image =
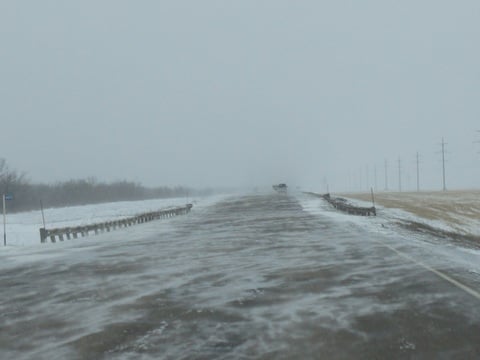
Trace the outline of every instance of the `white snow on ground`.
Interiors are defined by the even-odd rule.
[[[133,201],[127,201],[58,208],[49,208],[44,210],[46,226],[47,229],[82,225],[121,219],[133,216],[140,213],[149,212],[185,205],[187,201],[187,199],[183,198],[175,198]],[[43,225],[41,210],[9,214],[7,207],[6,225],[7,243],[7,247],[11,247],[40,245],[40,239],[39,230]],[[194,207],[214,201],[220,196],[213,196],[204,198],[193,198],[188,201],[194,204]],[[3,226],[2,228],[2,240],[3,238]]]
[[[375,195],[377,202],[376,206],[380,214],[393,220],[406,221],[413,221],[425,224],[437,229],[467,235],[473,235],[480,236],[480,192],[476,190],[469,191],[465,191],[431,192],[391,193],[380,193]],[[371,202],[362,201],[358,198],[370,200],[370,194],[348,194],[344,195],[350,203],[371,206]]]
[[[459,226],[453,226],[445,221],[425,219],[410,212],[399,209],[382,207],[377,204],[377,216],[354,216],[343,213],[335,209],[321,198],[310,196],[300,196],[300,202],[304,210],[315,215],[325,216],[336,222],[361,229],[371,234],[381,234],[386,244],[400,250],[403,249],[414,250],[413,258],[428,259],[429,265],[442,267],[447,262],[461,267],[475,276],[480,274],[480,250],[461,246],[453,243],[448,240],[432,242],[430,236],[401,229],[396,224],[400,221],[412,221],[427,224],[437,229],[455,232]],[[348,198],[349,203],[360,206],[372,206],[371,202]],[[471,233],[480,227],[480,219],[471,227],[466,227],[462,233]],[[460,221],[465,221],[463,215],[454,215],[450,215]],[[455,201],[462,202],[462,196]],[[395,242],[390,242],[386,239],[395,239]]]
[[[377,218],[381,219],[384,224],[392,222],[400,223],[408,223],[413,222],[427,225],[432,228],[442,231],[464,235],[480,236],[480,192],[476,191],[452,191],[448,192],[393,193],[380,193],[375,195],[375,206],[377,210]],[[348,203],[356,206],[367,207],[372,206],[371,195],[366,193],[358,194],[344,194],[340,195],[332,194],[332,197],[340,197],[346,199]],[[336,216],[337,211],[333,211],[329,205],[325,204],[322,208],[328,212],[333,212],[333,216]],[[351,218],[351,216],[343,214],[347,218]],[[389,204],[385,207],[381,204]]]
[[[237,350],[238,358],[244,358],[249,346],[264,354],[276,348],[288,347],[287,339],[303,324],[351,330],[355,317],[391,313],[413,302],[429,301],[428,296],[448,296],[442,290],[425,295],[420,291],[403,292],[403,298],[380,301],[372,295],[400,282],[407,273],[412,280],[423,274],[423,270],[381,244],[395,248],[439,270],[452,269],[474,285],[480,271],[479,253],[443,244],[430,243],[414,233],[399,234],[390,221],[388,208],[377,217],[352,216],[338,212],[322,199],[302,194],[293,194],[307,214],[300,212],[295,202],[281,196],[270,198],[264,196],[236,197],[224,202],[225,196],[195,199],[192,214],[139,225],[86,238],[41,245],[37,235],[42,216],[38,213],[18,214],[18,227],[27,226],[29,217],[33,218],[33,242],[0,249],[0,268],[5,275],[4,282],[16,290],[0,303],[0,312],[10,333],[29,344],[24,357],[12,350],[10,358],[32,358],[33,351],[44,359],[73,357],[62,353],[68,344],[88,336],[84,346],[100,337],[117,336],[115,326],[125,326],[124,331],[143,321],[143,310],[152,316],[147,322],[156,322],[158,326],[138,332],[141,336],[134,340],[124,339],[107,358],[133,359],[149,346],[168,358],[186,358],[184,353],[200,355],[211,347],[231,341],[230,335],[251,337]],[[146,206],[152,202],[133,202],[121,207],[119,203],[49,210],[46,221],[60,227],[68,223],[90,223],[116,216],[129,216],[141,212],[185,204],[185,199],[168,199]],[[65,321],[60,329],[43,329],[25,335],[33,325],[48,324]],[[222,321],[223,314],[236,315],[246,320]],[[412,346],[413,342],[402,342],[402,346]],[[257,205],[267,214],[257,213]],[[161,357],[145,355],[145,359]],[[60,343],[51,334],[58,336]]]

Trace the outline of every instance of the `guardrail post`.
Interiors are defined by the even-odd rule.
[[[41,243],[45,243],[47,236],[48,236],[47,231],[45,228],[41,228],[39,229],[40,231],[40,235]]]

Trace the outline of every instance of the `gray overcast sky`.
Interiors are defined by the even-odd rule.
[[[102,181],[125,179],[139,181],[146,185],[250,186],[284,182],[318,190],[326,180],[332,191],[353,188],[366,187],[367,174],[372,186],[376,166],[378,189],[384,186],[384,160],[388,159],[390,188],[398,188],[398,157],[402,160],[402,188],[415,187],[415,152],[420,152],[422,187],[441,189],[440,144],[443,135],[447,144],[447,188],[476,187],[480,182],[480,132],[480,0],[416,0],[284,1],[280,0],[196,1],[14,1],[0,0],[0,157],[5,157],[12,168],[26,171],[31,181],[48,182],[93,176]]]

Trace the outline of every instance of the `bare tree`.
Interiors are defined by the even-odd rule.
[[[11,192],[17,189],[18,187],[26,184],[26,177],[24,173],[19,173],[16,171],[9,168],[7,163],[5,159],[0,158],[0,193],[5,194]]]

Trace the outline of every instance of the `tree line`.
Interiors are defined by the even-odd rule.
[[[0,194],[13,194],[14,200],[8,203],[9,212],[24,211],[38,209],[41,201],[44,207],[57,207],[92,204],[107,202],[140,200],[175,197],[185,197],[189,195],[207,195],[213,191],[208,189],[196,190],[182,186],[170,187],[165,186],[149,188],[138,183],[124,180],[107,183],[98,181],[94,178],[78,179],[48,184],[30,183],[25,174],[12,169],[8,165],[5,159],[0,159]]]

